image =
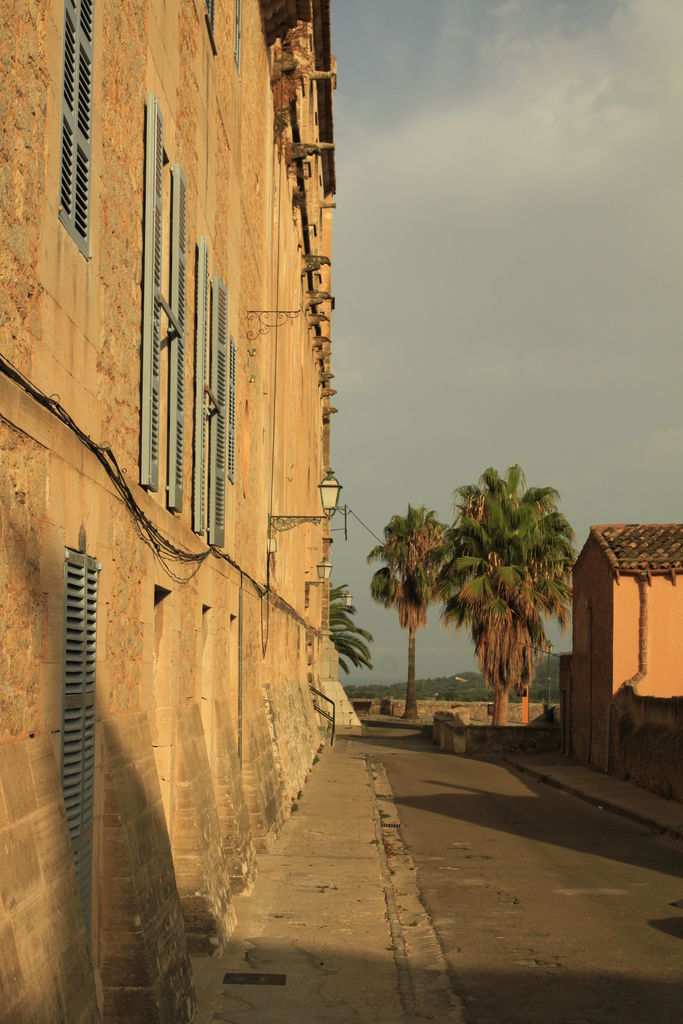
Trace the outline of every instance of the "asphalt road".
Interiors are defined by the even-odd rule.
[[[670,904],[683,898],[683,845],[520,774],[502,764],[465,759],[442,753],[412,731],[398,726],[370,728],[358,743],[386,767],[423,898],[453,973],[453,984],[462,1001],[468,1024],[679,1024],[683,1019],[683,912]]]

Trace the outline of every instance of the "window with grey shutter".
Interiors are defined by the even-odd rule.
[[[60,192],[59,211],[60,219],[85,257],[89,258],[89,219],[92,152],[92,115],[94,0],[64,0],[63,84],[61,110]]]
[[[62,679],[63,702],[61,748],[61,779],[68,826],[76,870],[78,885],[88,939],[90,934],[93,844],[92,839],[94,791],[96,651],[97,635],[97,598],[99,565],[92,557],[67,549],[65,556],[65,577]]]
[[[195,376],[194,463],[193,531],[202,535],[205,531],[206,431],[206,379],[208,351],[209,293],[208,250],[206,238],[201,237],[197,247],[196,305]]]
[[[241,40],[241,0],[235,0],[235,13],[234,34],[235,38],[234,45],[234,53],[237,68],[239,72],[240,66]]]
[[[156,97],[150,94],[148,98],[146,121],[144,242],[143,277],[142,383],[141,392],[141,485],[153,491],[158,491],[159,459],[161,317],[161,307],[157,299],[161,292],[162,256],[163,154],[163,120]]]
[[[186,273],[187,186],[181,169],[177,164],[172,171],[172,238],[171,261],[170,304],[178,329],[172,328],[170,337],[169,366],[169,440],[167,466],[167,500],[168,508],[179,513],[182,509],[183,493],[184,414],[185,370]]]
[[[217,277],[212,281],[211,324],[211,371],[210,396],[212,407],[210,424],[209,513],[209,543],[220,547],[224,544],[227,419],[228,379],[228,294],[226,285]]]
[[[229,394],[228,417],[228,477],[231,483],[234,483],[235,469],[235,411],[236,389],[236,348],[234,340],[230,336],[229,371]]]

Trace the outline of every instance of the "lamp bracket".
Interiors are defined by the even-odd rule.
[[[290,516],[282,515],[271,515],[269,518],[270,531],[281,531],[279,532],[290,530],[303,523],[318,524],[329,518],[325,515],[307,516],[300,516],[294,515]]]
[[[256,321],[256,325],[247,330],[247,339],[254,342],[259,336],[266,335],[273,329],[284,325],[288,320],[291,321],[299,317],[301,310],[247,310],[247,325]]]

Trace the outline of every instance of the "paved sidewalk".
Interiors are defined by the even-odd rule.
[[[293,815],[284,826],[271,851],[258,857],[258,873],[253,894],[236,898],[237,929],[222,957],[193,959],[198,1007],[197,1024],[222,1021],[234,1024],[396,1024],[423,1019],[456,1021],[459,1014],[451,1015],[451,992],[427,914],[417,927],[415,908],[423,912],[417,896],[414,868],[406,866],[406,885],[414,890],[414,901],[394,877],[395,869],[388,862],[382,835],[392,814],[385,778],[370,770],[361,744],[339,737],[333,749],[326,747],[315,765]],[[401,910],[411,902],[410,943],[405,942]],[[433,1015],[434,991],[446,1011]],[[426,1003],[415,990],[416,983],[430,990]],[[232,972],[232,983],[223,983],[227,972]]]
[[[534,754],[526,755],[508,754],[503,759],[506,763],[541,781],[554,786],[606,810],[634,820],[663,833],[683,840],[683,804],[665,799],[650,791],[614,776],[598,772],[559,754]]]

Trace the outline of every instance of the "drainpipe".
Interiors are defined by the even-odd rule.
[[[622,683],[619,689],[630,688],[634,693],[638,694],[638,686],[646,677],[648,673],[648,588],[650,581],[648,577],[642,576],[637,579],[639,594],[639,622],[638,645],[638,670],[633,676]],[[611,760],[611,712],[614,701],[610,701],[607,711],[607,736],[605,773],[609,773]]]

